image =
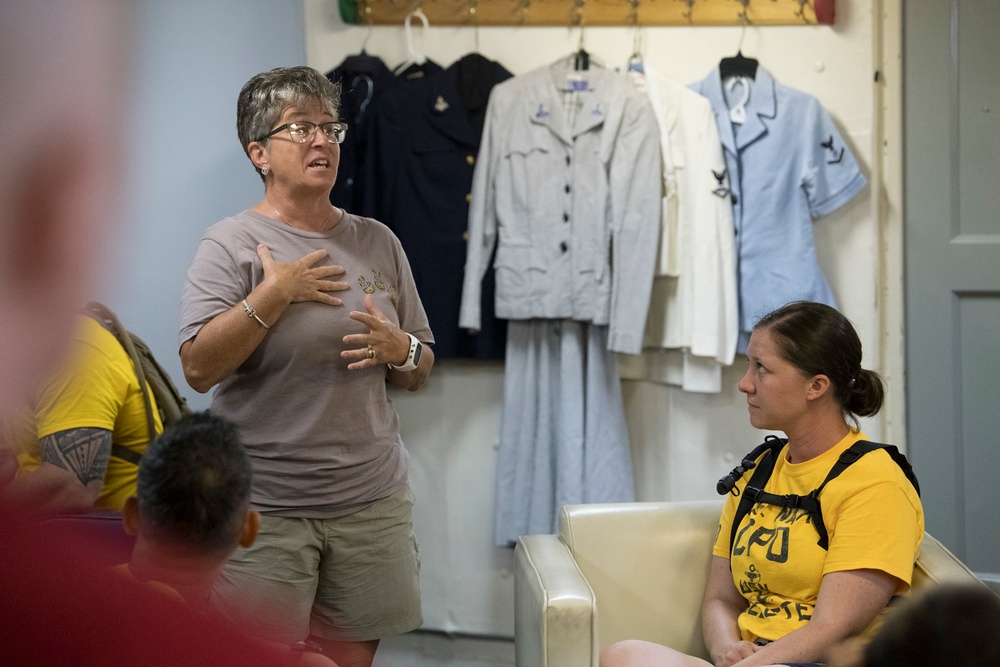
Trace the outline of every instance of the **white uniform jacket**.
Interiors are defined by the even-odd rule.
[[[491,93],[479,155],[474,173],[469,221],[469,239],[459,326],[475,330],[480,326],[480,285],[495,248],[496,290],[496,316],[508,319],[563,318],[609,326],[608,350],[635,353],[640,352],[656,258],[661,192],[660,156],[656,122],[648,101],[619,74],[598,68],[576,73],[563,61],[497,84]]]
[[[686,390],[716,392],[721,390],[721,366],[733,363],[738,332],[738,310],[734,232],[726,169],[712,105],[705,97],[647,67],[644,75],[629,74],[634,85],[648,95],[659,125],[664,187],[660,252],[646,329],[643,356],[623,355],[619,362],[622,377],[682,385]]]

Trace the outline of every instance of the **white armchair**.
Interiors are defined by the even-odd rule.
[[[700,630],[700,606],[723,500],[716,501],[566,505],[560,513],[558,535],[523,535],[517,544],[515,558],[515,654],[517,667],[597,667],[600,649],[622,639],[643,639],[667,645],[687,653],[708,658]],[[976,581],[975,575],[933,537],[925,534],[912,585],[917,588],[945,581]]]

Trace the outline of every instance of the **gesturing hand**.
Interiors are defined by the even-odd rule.
[[[342,305],[342,300],[328,293],[345,290],[350,287],[348,282],[328,280],[328,278],[345,274],[345,269],[339,265],[326,265],[314,267],[317,262],[329,255],[325,249],[315,250],[292,262],[280,263],[274,261],[266,245],[260,243],[257,247],[257,253],[261,260],[264,272],[264,280],[275,283],[290,302],[314,301],[334,305]]]
[[[400,365],[405,362],[409,351],[409,337],[397,326],[390,321],[375,305],[371,294],[366,294],[363,301],[367,312],[351,311],[349,317],[369,327],[370,332],[366,334],[351,334],[343,337],[343,342],[354,349],[345,350],[341,354],[343,359],[354,360],[347,368],[352,370],[368,368],[389,363]]]

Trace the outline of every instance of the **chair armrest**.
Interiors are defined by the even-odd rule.
[[[515,550],[515,664],[521,667],[597,667],[595,598],[591,588],[581,573],[569,549],[556,535],[529,535],[520,537]]]
[[[925,532],[914,569],[912,588],[918,589],[933,585],[948,583],[979,583],[985,585],[970,569],[940,542],[935,538]]]

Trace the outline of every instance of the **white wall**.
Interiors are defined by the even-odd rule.
[[[413,459],[412,482],[418,499],[415,520],[421,547],[426,627],[447,631],[505,635],[513,633],[512,552],[491,546],[493,475],[504,376],[500,364],[439,361],[426,389],[417,394],[393,396],[403,421],[404,438]],[[744,399],[735,388],[745,359],[724,373],[725,392],[714,396],[689,394],[667,387],[630,381],[623,386],[641,500],[675,500],[713,497],[715,483],[762,437],[748,425]],[[872,79],[881,51],[881,24],[873,18],[883,3],[839,2],[836,26],[748,27],[742,52],[758,59],[780,82],[816,95],[830,112],[867,176],[880,176],[875,154],[877,90]],[[879,223],[872,193],[879,188],[871,185],[849,205],[815,224],[818,256],[843,310],[859,330],[865,350],[865,366],[879,368],[881,355]],[[325,72],[360,50],[367,36],[366,52],[379,56],[391,67],[407,58],[402,26],[357,27],[342,24],[335,0],[305,0],[307,63]],[[702,79],[723,57],[735,53],[741,29],[733,27],[669,27],[641,29],[645,62],[684,83]],[[578,29],[531,27],[479,28],[479,51],[517,75],[553,62],[578,48]],[[415,27],[415,44],[421,52],[445,67],[473,49],[477,39],[472,28],[431,27],[425,35]],[[623,66],[634,48],[633,28],[588,28],[584,36],[586,49],[608,66]],[[884,421],[865,422],[865,431],[875,440],[883,436]],[[889,392],[902,391],[901,380]]]

